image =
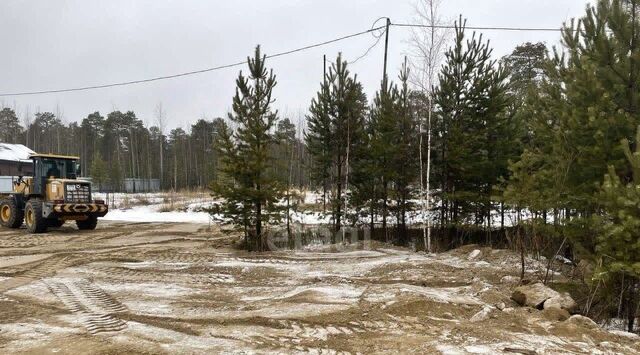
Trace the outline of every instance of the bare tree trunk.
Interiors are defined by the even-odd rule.
[[[634,276],[630,276],[628,281],[629,285],[627,289],[627,300],[626,304],[627,308],[627,332],[633,332],[634,330],[636,314],[636,308],[637,280]]]
[[[421,214],[423,219],[423,237],[424,247],[427,252],[432,252],[431,229],[431,220],[429,215],[431,198],[430,197],[431,150],[433,99],[434,73],[440,61],[441,52],[445,43],[446,33],[437,31],[436,27],[443,22],[437,13],[441,0],[418,0],[414,7],[416,15],[415,21],[426,26],[412,31],[411,44],[414,58],[418,62],[413,64],[414,68],[413,72],[415,77],[413,83],[422,89],[428,99],[427,128],[427,156],[426,177],[424,171],[423,152],[424,143],[423,138],[423,118],[421,114],[419,122],[419,153],[420,197]],[[444,216],[445,209],[443,200],[442,212]],[[440,223],[444,226],[444,219]],[[426,187],[424,186],[426,178]]]
[[[382,216],[382,225],[383,233],[385,238],[385,242],[388,242],[387,221],[387,214],[388,184],[388,183],[383,175],[382,180],[383,197]]]
[[[159,146],[159,172],[160,186],[162,189],[163,183],[164,168],[163,163],[164,159],[163,158],[163,149],[165,118],[165,114],[163,110],[162,103],[159,103],[156,107],[156,121],[160,133],[159,138],[160,139]]]
[[[520,281],[524,280],[525,274],[525,262],[524,241],[524,237],[521,232],[519,226],[517,227],[517,231],[520,247],[520,254],[521,268]]]
[[[291,229],[290,225],[291,217],[290,205],[291,193],[291,189],[293,170],[293,160],[294,152],[293,145],[294,142],[290,143],[290,148],[289,171],[287,183],[287,198],[286,202],[287,214],[287,236],[291,244]]]
[[[345,171],[346,169],[345,178],[345,204],[344,209],[345,217],[345,221],[348,215],[348,193],[349,171],[349,164],[350,142],[350,126],[347,121],[347,139],[346,156]],[[342,243],[345,239],[345,227],[342,230]]]
[[[430,89],[428,96],[428,109],[427,132],[427,157],[426,180],[426,199],[423,191],[421,195],[423,210],[422,214],[424,219],[426,219],[426,235],[423,229],[423,235],[426,240],[426,252],[432,252],[431,239],[431,220],[428,214],[430,210],[430,181],[431,159],[431,126],[433,106],[432,105],[432,94]],[[422,170],[422,134],[420,134],[420,160],[421,172]],[[433,68],[429,70],[430,75],[429,82],[432,81]],[[421,173],[421,186],[422,184],[422,171]]]
[[[342,185],[341,179],[342,167],[342,163],[340,162],[337,167],[337,192],[336,194],[337,198],[337,202],[335,219],[334,224],[335,222],[335,232],[339,231],[341,224],[341,211]],[[335,234],[332,238],[332,243],[335,243]]]

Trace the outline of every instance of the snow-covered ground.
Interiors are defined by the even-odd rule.
[[[211,216],[205,212],[160,212],[153,206],[138,206],[127,209],[118,209],[112,210],[104,217],[102,219],[107,220],[137,222],[173,222],[196,223],[209,223]]]
[[[113,194],[95,193],[93,198],[106,200],[109,205],[110,210],[103,220],[139,222],[171,222],[194,223],[210,223],[211,217],[209,213],[202,211],[202,208],[210,206],[213,202],[213,198],[206,193],[188,194],[169,193],[139,193],[133,194],[119,193]]]
[[[116,194],[95,193],[93,198],[106,200],[110,207],[110,212],[102,219],[107,220],[141,222],[175,222],[208,223],[221,219],[212,218],[204,209],[212,206],[215,200],[207,191],[181,193],[167,192],[145,193],[114,193]],[[329,211],[322,213],[322,192],[305,191],[300,198],[297,210],[292,210],[291,215],[292,222],[307,225],[328,224],[332,223],[332,217]],[[430,213],[423,214],[419,208],[407,214],[407,224],[412,225],[423,225],[430,216],[433,223],[437,218],[438,205],[434,205]],[[515,225],[519,214],[514,210],[505,210],[504,225],[509,226]],[[497,227],[501,226],[501,214],[493,210],[492,217],[492,226]],[[371,219],[368,215],[358,216],[358,224],[367,225]],[[522,210],[519,219],[523,220],[532,219],[530,211]],[[387,220],[391,224],[395,223],[395,217],[392,213]],[[382,223],[382,216],[376,216],[375,223]],[[348,207],[350,221],[355,211]],[[413,200],[412,203],[419,207],[420,200]],[[552,222],[553,215],[548,214],[547,219]]]

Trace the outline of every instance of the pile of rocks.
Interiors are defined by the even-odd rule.
[[[560,293],[548,287],[541,283],[532,283],[534,284],[523,285],[516,288],[512,294],[511,299],[521,305],[543,310],[551,316],[560,320],[564,320],[569,318],[571,314],[576,313],[578,306],[577,304],[568,293]]]

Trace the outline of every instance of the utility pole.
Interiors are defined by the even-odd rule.
[[[391,22],[389,18],[386,19],[385,36],[385,44],[384,55],[383,76],[383,80],[386,84],[387,74],[387,60],[388,46],[389,28],[391,24]]]

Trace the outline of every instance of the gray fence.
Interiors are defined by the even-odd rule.
[[[156,192],[160,191],[160,179],[149,179],[127,178],[123,180],[122,192],[134,193],[143,192]],[[13,183],[17,178],[17,176],[0,176],[0,193],[8,193],[13,191]],[[108,184],[104,184],[101,186],[97,186],[94,182],[92,189],[94,192],[101,191],[114,191]],[[79,177],[80,180],[92,181],[91,177]]]
[[[114,188],[108,183],[104,183],[100,185],[93,183],[92,191],[107,192],[122,192],[131,193],[152,192],[156,192],[160,191],[160,180],[158,179],[127,178],[122,180],[122,185],[118,188]],[[91,178],[81,178],[91,181]]]
[[[155,192],[160,191],[160,179],[151,179],[129,178],[125,178],[123,182],[124,184],[124,188],[125,192]]]

